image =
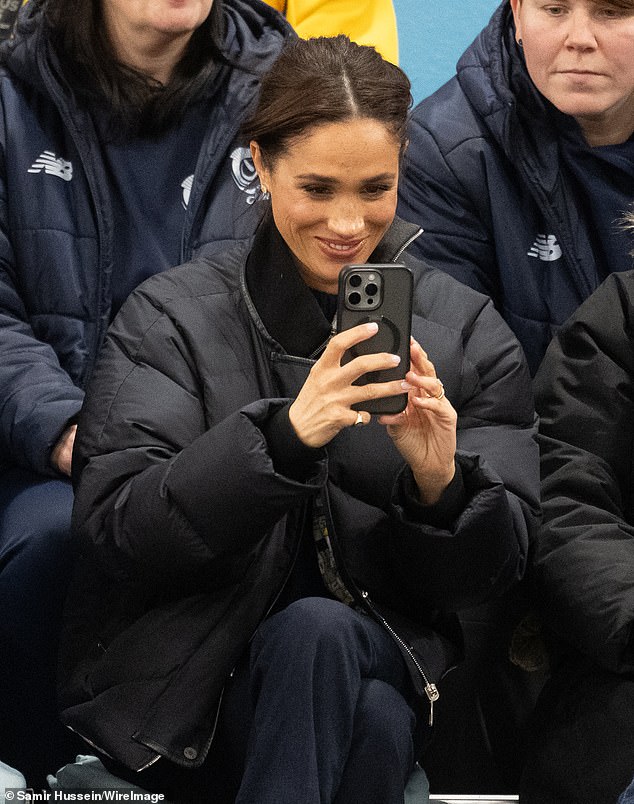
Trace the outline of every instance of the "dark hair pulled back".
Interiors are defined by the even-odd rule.
[[[251,118],[244,125],[242,131],[245,141],[255,140],[260,147],[265,164],[269,167],[283,154],[290,143],[320,125],[356,118],[368,118],[383,123],[393,134],[404,150],[407,140],[407,121],[412,102],[410,81],[401,69],[387,61],[372,47],[358,45],[342,34],[335,37],[317,37],[306,40],[294,39],[289,42],[262,81],[258,104]]]

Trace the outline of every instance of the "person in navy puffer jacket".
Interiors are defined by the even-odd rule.
[[[457,75],[414,110],[404,167],[399,214],[426,229],[415,245],[417,255],[490,296],[522,344],[534,374],[555,331],[611,272],[631,269],[626,236],[616,223],[634,197],[634,0],[577,0],[548,4],[527,0],[505,0],[457,64]]]
[[[30,0],[21,12],[14,37],[3,45],[0,78],[0,559],[0,757],[21,770],[36,787],[65,758],[54,712],[54,665],[59,618],[72,560],[69,537],[72,494],[70,479],[75,420],[82,406],[84,389],[107,327],[124,299],[145,278],[199,254],[251,236],[259,218],[259,187],[249,154],[234,141],[241,122],[257,96],[260,74],[271,64],[292,28],[267,5],[241,0],[191,0],[181,3],[131,3],[127,0]]]

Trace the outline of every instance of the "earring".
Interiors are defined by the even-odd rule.
[[[267,195],[268,194],[268,190],[264,184],[261,184],[260,187],[261,192],[263,195]]]
[[[517,42],[518,46],[523,49],[523,42],[521,38],[517,40]]]

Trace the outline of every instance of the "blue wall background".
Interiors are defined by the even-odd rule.
[[[412,82],[414,101],[418,102],[433,92],[455,73],[455,65],[460,55],[486,24],[494,10],[499,4],[499,0],[394,0],[398,26],[400,63]]]

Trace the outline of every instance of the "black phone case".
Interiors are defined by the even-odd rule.
[[[347,266],[340,272],[337,314],[337,332],[362,324],[374,321],[380,325],[377,334],[346,352],[342,361],[346,363],[359,355],[381,352],[399,354],[402,362],[394,368],[368,373],[359,378],[355,383],[384,382],[404,378],[410,367],[410,342],[412,310],[413,275],[410,269],[400,264],[366,264]],[[380,275],[382,279],[382,294],[376,306],[371,309],[351,309],[346,304],[345,294],[347,278],[355,273],[360,275],[364,272]],[[407,392],[397,396],[377,399],[351,406],[356,410],[362,410],[375,414],[392,414],[401,412],[407,404]]]

